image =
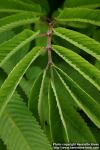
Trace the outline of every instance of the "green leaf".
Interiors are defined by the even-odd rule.
[[[100,10],[96,10],[85,8],[64,8],[64,9],[60,11],[58,16],[55,18],[58,23],[63,24],[67,23],[68,22],[82,22],[91,24],[95,25],[100,26]]]
[[[60,71],[60,75],[63,79],[67,90],[68,89],[70,91],[73,98],[78,105],[87,115],[94,123],[99,129],[100,127],[100,104],[99,104],[90,96],[75,82],[66,74],[61,70],[58,67],[59,73]]]
[[[35,150],[33,149],[40,150],[51,150],[51,148],[48,141],[46,136],[44,134],[36,120],[28,110],[24,103],[23,103],[21,98],[15,95],[12,98],[12,100],[7,106],[3,114],[0,118],[0,134],[3,140],[6,144],[8,149],[13,150]],[[5,123],[6,121],[6,125]]]
[[[6,2],[1,0],[0,1],[0,12],[15,12],[16,14],[16,12],[31,11],[37,14],[40,14],[41,10],[41,7],[37,4],[33,3],[33,5],[32,5],[29,3],[27,3],[27,4],[21,1],[16,0],[12,1],[14,0],[6,0]]]
[[[70,78],[78,84],[85,92],[93,98],[96,102],[100,104],[100,97],[99,99],[100,95],[100,90],[99,90],[92,84],[87,80],[78,72],[76,71],[78,70],[76,70],[68,64],[67,63],[63,61],[64,62],[57,64],[56,62],[56,66],[62,70],[64,71],[62,72],[65,72],[69,77],[70,75]]]
[[[67,7],[86,7],[91,8],[89,7],[93,8],[98,7],[100,6],[100,0],[65,0],[64,6]]]
[[[27,79],[31,81],[36,79],[37,76],[41,73],[42,69],[40,66],[34,66],[36,65],[32,66],[27,70],[26,75]]]
[[[39,0],[34,0],[35,3],[40,4],[40,5],[42,9],[42,11],[45,11],[47,13],[50,11],[49,4],[48,0],[41,0],[37,1]],[[30,1],[34,2],[32,0]],[[28,1],[29,0],[27,0],[27,1]]]
[[[6,147],[0,138],[0,150],[6,150]]]
[[[34,4],[33,0],[18,0],[16,1],[20,1],[27,4],[27,3],[30,4],[28,3],[33,4]]]
[[[39,75],[34,82],[31,90],[29,99],[28,103],[28,107],[30,111],[34,114],[34,115],[39,121],[38,108],[38,102],[40,89],[43,75],[42,73],[40,74]]]
[[[96,61],[95,67],[96,66],[100,71],[100,61]]]
[[[83,50],[89,54],[94,57],[98,60],[100,61],[100,43],[93,39],[85,35],[75,31],[59,27],[54,29],[54,34],[69,42],[74,45]]]
[[[32,87],[32,82],[29,82],[24,76],[19,84],[20,88],[21,88],[25,95],[26,96],[28,97],[25,97],[29,99],[30,95],[30,91]],[[26,75],[26,74],[25,73],[25,75]]]
[[[8,77],[3,84],[0,90],[0,116],[1,116],[7,104],[10,100],[15,90],[23,76],[26,71],[33,61],[39,56],[41,48],[39,47],[35,47],[17,64],[11,72]]]
[[[51,89],[51,85],[50,83],[48,91],[48,95],[49,109],[49,117],[50,131],[51,139],[52,143],[63,143],[65,142],[64,135],[64,131],[61,119],[60,120],[59,110],[58,110],[54,94],[52,87]],[[59,133],[58,131],[60,131],[60,135]]]
[[[2,32],[0,35],[0,44],[1,44],[6,41],[10,39],[15,35],[14,31],[10,30],[11,31]]]
[[[12,38],[12,39],[9,40],[0,45],[0,68],[5,62],[6,61],[14,54],[18,51],[29,42],[33,40],[39,33],[40,32],[34,32],[30,30],[27,29],[25,30]]]
[[[34,13],[30,12],[25,12],[23,13],[19,13],[5,17],[0,19],[0,33],[4,32],[5,31],[9,30],[16,27],[28,24],[35,23],[37,20],[38,22],[39,17],[37,17]]]
[[[65,130],[65,136],[66,142],[76,142],[77,144],[77,141],[82,143],[85,142],[91,142],[95,141],[95,140],[91,132],[84,121],[81,117],[76,111],[72,105],[70,105],[70,100],[69,93],[71,97],[71,91],[64,86],[65,83],[64,82],[58,73],[54,70],[53,69],[53,73],[52,81],[51,83],[52,87],[55,97],[57,105],[59,112],[60,118],[62,122],[64,130]]]
[[[42,82],[41,83],[39,95],[38,106],[38,111],[40,119],[40,120],[42,127],[46,128],[45,127],[45,122],[49,123],[48,122],[49,118],[48,114],[49,114],[48,97],[48,91],[49,79],[48,75],[49,71],[48,73],[48,68],[46,68],[43,73]]]
[[[100,90],[100,71],[94,66],[84,59],[79,55],[72,51],[66,48],[60,46],[54,45],[52,47],[55,52],[71,66],[81,74],[84,78],[90,82],[99,90]]]
[[[91,123],[89,125],[91,130],[94,135],[97,142],[98,144],[100,140],[100,129],[96,127],[96,126]]]

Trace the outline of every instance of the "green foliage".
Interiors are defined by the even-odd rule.
[[[60,23],[60,24],[64,24],[70,21],[77,22],[89,23],[95,25],[100,26],[100,12],[99,10],[95,10],[86,8],[64,8],[64,9],[60,11],[59,15],[56,17],[56,21]]]
[[[38,56],[40,52],[41,48],[39,47],[35,47],[17,64],[11,72],[8,77],[5,81],[0,90],[0,116],[1,116],[3,111],[5,108],[7,104],[10,100],[14,92],[22,77],[26,71],[27,69],[31,64]],[[5,93],[6,91],[6,95]]]
[[[64,4],[64,6],[69,7],[90,7],[88,8],[92,7],[91,8],[99,7],[100,5],[100,1],[98,0],[66,0]]]
[[[37,21],[39,19],[36,15],[35,16],[33,12],[26,12],[22,13],[19,13],[5,17],[0,19],[0,33],[1,33],[8,30],[12,29],[12,28],[27,24],[33,23]]]
[[[6,150],[6,147],[2,141],[1,139],[0,142],[0,149],[2,150]]]
[[[36,149],[40,149],[42,150],[46,149],[51,150],[51,149],[48,142],[46,137],[43,133],[35,119],[27,109],[27,108],[20,98],[19,96],[15,95],[12,98],[12,100],[8,105],[6,109],[3,113],[3,117],[0,118],[0,133],[2,132],[1,136],[2,138],[8,146],[8,149],[15,150],[21,150],[23,149],[30,150],[28,149],[32,150],[32,149],[34,150],[34,146],[36,146]],[[6,119],[7,123],[6,126],[4,126],[5,121]],[[10,130],[9,128],[10,126]],[[21,142],[21,146],[20,144]]]
[[[98,60],[100,61],[100,53],[99,48],[100,50],[100,44],[98,42],[91,38],[85,35],[75,31],[67,29],[61,28],[58,28],[54,29],[55,36],[56,35],[62,38],[71,43],[79,48],[83,50],[89,54],[94,57]]]
[[[38,34],[40,32],[35,33],[30,30],[25,30],[21,33],[20,33],[13,38],[7,41],[0,45],[0,53],[1,51],[0,56],[0,66],[2,66],[3,65],[5,61],[7,61],[8,58],[9,60],[9,56],[10,57],[19,50],[25,45],[29,42],[33,40]],[[13,46],[12,44],[13,42]]]
[[[84,76],[84,79],[85,77],[87,81],[88,79],[96,88],[100,90],[100,71],[87,61],[84,59],[79,55],[69,49],[59,46],[54,45],[53,47],[52,47],[55,52],[61,57],[71,66],[79,72],[80,74]],[[95,79],[94,77],[95,75]]]
[[[4,1],[0,0],[0,150],[52,150],[53,148],[52,143],[100,143],[100,38],[99,34],[100,18],[100,1],[98,0],[93,1],[89,0],[79,1],[81,0],[65,0],[62,7],[54,12],[54,6],[52,9],[50,4],[54,1],[22,0],[8,0]]]
[[[6,4],[5,1],[0,0],[0,12],[4,12],[11,13],[9,12],[13,13],[25,11],[31,11],[37,13],[41,12],[41,7],[40,6],[35,4],[34,6],[34,4],[32,5],[28,3],[25,3],[21,1],[17,1],[17,0],[16,1],[10,0],[6,0]]]
[[[74,98],[72,99],[76,99],[74,97],[74,95],[70,89],[68,89],[70,88],[64,85],[65,84],[60,75],[58,74],[54,71],[53,72],[53,76],[52,80],[51,85],[53,89],[55,97],[59,112],[62,122],[65,132],[65,140],[67,140],[67,142],[72,142],[77,141],[82,142],[89,141],[93,142],[94,140],[91,134],[88,129],[85,125],[83,121],[78,114],[74,109],[73,106],[69,106],[71,105],[69,101],[66,100],[71,98],[70,97],[70,96]],[[76,123],[77,121],[77,125]],[[79,131],[80,129],[80,133]],[[63,94],[64,93],[66,94]]]

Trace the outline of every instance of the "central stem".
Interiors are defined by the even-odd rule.
[[[52,48],[51,44],[52,40],[52,23],[49,23],[48,26],[48,30],[47,34],[48,38],[47,46],[48,56],[48,65],[51,65],[52,63],[52,59],[51,52]]]

